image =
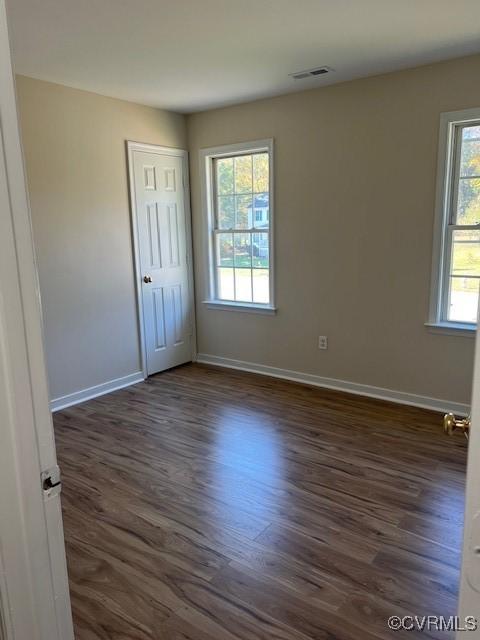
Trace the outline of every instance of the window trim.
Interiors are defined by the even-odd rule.
[[[203,222],[205,226],[205,237],[207,261],[206,270],[207,294],[208,298],[202,302],[209,308],[234,311],[275,313],[275,278],[274,219],[274,173],[273,138],[200,149],[200,175],[202,194],[203,216]],[[269,231],[269,304],[242,302],[223,300],[216,297],[216,278],[214,238],[215,228],[214,181],[213,163],[214,159],[259,152],[267,152],[269,157]]]
[[[457,127],[461,127],[480,120],[480,107],[464,110],[447,112],[440,114],[440,122],[438,146],[434,231],[432,257],[431,286],[428,322],[424,326],[437,333],[444,333],[450,335],[475,336],[478,323],[465,323],[446,320],[446,308],[448,293],[446,285],[450,260],[449,254],[450,238],[453,234],[448,232],[452,202],[456,191],[455,180],[457,174],[459,157],[458,148],[455,148],[455,134]]]

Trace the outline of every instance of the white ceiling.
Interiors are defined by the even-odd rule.
[[[168,0],[8,0],[15,69],[18,73],[136,102],[186,113],[314,87],[479,52],[480,48],[480,0]],[[336,69],[334,75],[294,81],[288,73],[323,65]]]

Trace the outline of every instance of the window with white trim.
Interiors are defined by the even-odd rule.
[[[228,146],[202,151],[205,173],[203,177],[206,182],[206,205],[208,218],[210,293],[208,302],[250,308],[273,309],[273,282],[272,209],[273,205],[272,190],[272,140]]]
[[[439,147],[436,226],[435,235],[432,296],[430,316],[430,324],[458,328],[476,327],[479,302],[480,268],[480,109],[442,114]]]

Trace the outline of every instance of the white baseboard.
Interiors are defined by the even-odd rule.
[[[410,405],[442,412],[451,412],[462,415],[467,415],[470,411],[469,405],[461,403],[378,387],[305,373],[259,364],[231,359],[212,355],[198,353],[196,362],[256,373],[273,377],[290,380],[306,384],[389,401],[401,404]]]
[[[144,380],[144,373],[140,371],[129,375],[119,378],[85,389],[54,399],[50,400],[50,408],[53,413],[60,410],[80,403],[85,401],[140,382]]]

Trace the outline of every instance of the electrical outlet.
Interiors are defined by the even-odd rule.
[[[324,350],[326,350],[328,347],[328,340],[327,336],[319,336],[318,343],[318,348]]]

